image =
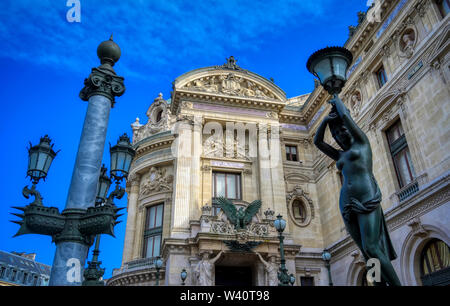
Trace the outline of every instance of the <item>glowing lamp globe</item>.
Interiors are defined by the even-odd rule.
[[[308,71],[318,78],[321,84],[330,95],[334,95],[340,93],[347,80],[347,71],[353,59],[352,53],[344,47],[328,47],[317,51],[310,56],[307,62],[307,67]]]

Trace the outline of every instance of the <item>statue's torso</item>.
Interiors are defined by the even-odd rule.
[[[373,198],[376,192],[376,184],[374,181],[372,170],[372,153],[369,145],[364,145],[354,144],[349,150],[341,152],[339,159],[336,164],[337,168],[342,171],[343,181],[340,197],[340,207],[342,211],[344,205],[350,202],[350,198],[354,198],[363,203]]]

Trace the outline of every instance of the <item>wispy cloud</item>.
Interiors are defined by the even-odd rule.
[[[329,0],[316,0],[312,1],[294,0],[239,1],[235,0],[172,1],[118,0],[81,0],[81,23],[70,23],[65,19],[68,8],[65,0],[44,0],[36,1],[16,0],[0,2],[0,39],[2,43],[0,50],[0,57],[12,58],[42,65],[53,65],[61,69],[86,72],[86,65],[96,66],[97,62],[90,52],[95,49],[99,42],[108,38],[111,31],[122,49],[123,56],[120,61],[121,71],[129,77],[138,77],[146,75],[151,70],[172,69],[179,63],[191,62],[197,64],[209,57],[225,58],[230,50],[241,50],[258,49],[266,35],[280,35],[288,26],[301,24],[323,15],[323,9]]]

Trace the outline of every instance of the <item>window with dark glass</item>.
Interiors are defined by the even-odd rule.
[[[303,277],[300,277],[301,286],[314,286],[314,277],[305,276],[301,276]]]
[[[5,276],[6,268],[4,267],[0,267],[0,278],[4,278]]]
[[[23,276],[23,280],[22,281],[24,284],[27,283],[28,273],[25,273],[24,271]]]
[[[302,223],[305,222],[306,218],[306,210],[303,201],[297,199],[293,201],[292,206],[292,207],[294,218],[295,219],[300,222]]]
[[[386,131],[387,136],[390,150],[400,188],[404,187],[413,181],[416,175],[411,161],[411,157],[402,126],[399,120],[395,124]]]
[[[433,239],[425,246],[422,252],[421,257],[421,277],[423,285],[450,285],[450,251],[449,247],[446,243],[442,241],[437,239]]]
[[[17,275],[17,271],[15,270],[13,270],[11,276],[11,281],[15,281],[16,275]]]
[[[146,219],[144,235],[144,252],[143,256],[146,258],[156,257],[160,255],[160,251],[162,236],[163,215],[163,211],[164,207],[163,204],[159,204],[147,208],[146,215]]]
[[[382,66],[376,71],[376,75],[379,87],[381,88],[387,81],[387,78],[385,70],[383,66]]]
[[[288,145],[286,145],[286,160],[291,161],[298,161],[297,148],[296,146]]]

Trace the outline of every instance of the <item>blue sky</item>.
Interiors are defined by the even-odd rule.
[[[0,5],[0,102],[2,107],[0,129],[3,145],[0,155],[3,171],[0,181],[3,190],[0,194],[0,249],[6,251],[36,252],[38,261],[52,265],[55,248],[49,236],[27,235],[12,238],[19,226],[8,221],[18,219],[8,213],[15,211],[10,206],[22,206],[30,202],[21,195],[22,188],[30,182],[26,176],[28,141],[36,144],[41,136],[48,134],[55,143],[55,148],[61,150],[53,162],[46,181],[39,183],[38,188],[44,198],[44,205],[64,208],[87,104],[79,99],[78,95],[91,68],[100,65],[95,52],[98,44],[113,34],[122,51],[122,56],[115,68],[118,75],[125,77],[126,93],[118,98],[110,116],[107,141],[115,144],[119,136],[125,132],[131,134],[130,124],[139,116],[145,124],[147,109],[159,92],[169,99],[173,81],[178,76],[193,69],[221,64],[232,54],[240,66],[268,78],[272,77],[290,98],[313,90],[313,76],[307,72],[305,65],[310,54],[324,46],[343,45],[348,37],[348,26],[357,24],[357,11],[367,11],[366,0],[311,0],[221,1],[81,0],[81,22],[68,22],[66,16],[69,9],[65,0],[1,0]],[[105,277],[110,278],[113,269],[121,266],[126,220],[126,214],[119,219],[125,221],[116,226],[116,239],[103,234],[100,257],[106,270]],[[104,153],[104,162],[109,166],[109,152],[107,144]],[[126,196],[115,204],[126,207]]]

